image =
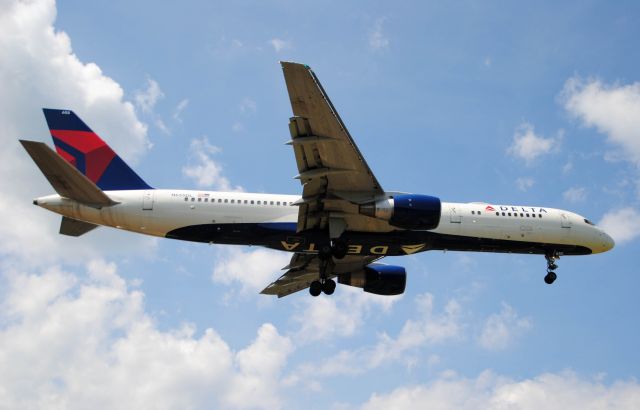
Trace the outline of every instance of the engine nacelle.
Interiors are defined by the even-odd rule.
[[[405,267],[373,263],[364,267],[364,270],[355,273],[341,274],[338,278],[338,283],[362,288],[366,292],[381,295],[398,295],[404,293],[406,285],[406,272]]]
[[[427,230],[434,229],[439,225],[441,213],[441,202],[439,198],[426,195],[406,194],[400,194],[392,197],[360,205],[359,212],[364,215],[388,221],[391,225],[405,229],[416,229]]]

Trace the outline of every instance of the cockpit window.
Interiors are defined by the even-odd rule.
[[[584,222],[590,225],[595,226],[595,224],[589,220],[588,219],[584,219]]]

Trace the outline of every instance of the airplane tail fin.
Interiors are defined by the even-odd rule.
[[[95,133],[73,112],[69,110],[48,109],[43,110],[57,153],[95,184],[102,190],[123,190],[152,189],[149,185],[143,180]]]

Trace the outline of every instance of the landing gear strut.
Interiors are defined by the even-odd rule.
[[[309,291],[310,294],[315,297],[320,295],[320,293],[325,293],[326,295],[330,295],[334,293],[336,286],[336,282],[332,279],[328,277],[327,272],[329,265],[333,263],[331,258],[342,259],[346,255],[348,248],[347,244],[343,241],[339,240],[335,240],[330,243],[328,243],[321,246],[318,253],[319,265],[319,280],[314,281],[310,284]]]
[[[554,253],[548,253],[544,256],[547,261],[547,273],[544,278],[545,283],[552,284],[557,278],[557,274],[553,271],[558,268],[557,264],[555,262],[559,257],[558,253],[552,252]]]

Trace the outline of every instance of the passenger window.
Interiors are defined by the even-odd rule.
[[[257,202],[258,205],[261,205],[261,201],[259,199]]]
[[[186,197],[185,196],[184,201],[188,201],[188,197]]]
[[[248,200],[244,200],[244,204],[248,204]]]
[[[475,211],[472,210],[471,213],[473,215],[475,215]]]
[[[204,201],[207,202],[210,200],[207,198],[206,197]]]
[[[278,200],[277,205],[280,206],[280,201],[279,202]]]
[[[508,216],[512,216],[512,212],[511,214],[509,211]]]
[[[254,200],[250,200],[252,201],[249,203],[254,204]]]
[[[477,215],[481,215],[481,211],[476,212],[479,214]]]
[[[195,201],[195,197],[192,197],[191,200],[193,203]]]
[[[222,201],[222,199],[218,199],[218,203],[221,203]]]
[[[540,217],[538,218],[542,218],[542,214],[537,215]]]
[[[231,199],[231,203],[235,203],[235,200],[233,199]]]
[[[228,199],[224,199],[224,203],[228,203]]]
[[[526,216],[528,218],[531,216],[527,213]]]
[[[504,211],[503,213],[502,211],[502,216],[506,216]]]
[[[496,216],[500,216],[500,213],[498,212],[496,212]]]
[[[274,201],[270,201],[270,205],[274,205]]]

